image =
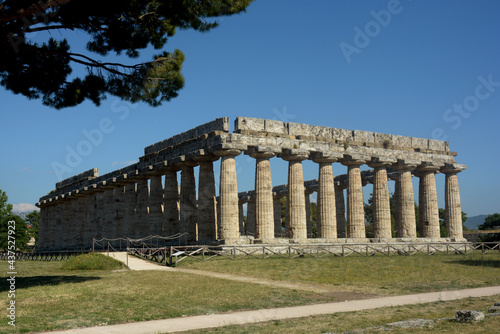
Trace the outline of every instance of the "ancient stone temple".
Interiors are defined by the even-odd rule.
[[[39,233],[39,250],[91,248],[93,238],[138,238],[154,235],[165,236],[187,232],[189,243],[243,244],[248,243],[301,243],[463,241],[460,198],[457,174],[467,167],[455,161],[456,153],[449,150],[449,142],[395,135],[244,117],[237,117],[231,133],[229,118],[220,118],[147,147],[137,163],[101,176],[93,169],[58,182],[55,189],[36,204],[41,210]],[[235,159],[243,153],[255,159],[255,189],[239,193]],[[435,177],[437,173],[445,173],[445,201],[447,238],[441,238]],[[366,236],[362,186],[373,183],[373,235]],[[273,186],[269,159],[282,159],[288,162],[288,181],[287,185]],[[309,199],[312,192],[317,192],[317,236],[312,238]],[[318,178],[304,182],[302,162],[309,159],[318,165]],[[391,230],[388,181],[395,181],[395,196],[396,228]],[[412,177],[419,178],[418,196],[420,224],[417,232]],[[286,227],[282,229],[279,200],[282,196],[287,198]],[[219,190],[216,196],[216,182],[213,163],[220,159]],[[243,222],[243,203],[247,205],[247,221]],[[343,175],[333,175],[333,167],[344,170]],[[199,166],[197,190],[194,169]],[[361,171],[363,164],[373,169]]]

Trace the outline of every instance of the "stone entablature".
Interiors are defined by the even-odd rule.
[[[389,180],[395,180],[399,200],[401,230],[409,229],[409,234],[402,232],[401,237],[415,237],[408,201],[413,193],[410,180],[413,175],[421,177],[421,196],[428,204],[423,212],[435,224],[435,191],[434,174],[440,172],[447,173],[446,194],[447,215],[454,238],[461,238],[461,229],[452,221],[459,221],[460,203],[456,174],[467,167],[455,162],[456,153],[449,151],[449,142],[355,130],[349,130],[295,123],[244,117],[236,117],[234,131],[230,133],[229,118],[223,117],[146,147],[144,156],[139,158],[139,162],[118,170],[99,176],[97,167],[59,182],[54,190],[36,203],[44,212],[41,219],[51,226],[44,231],[55,231],[55,223],[76,222],[68,212],[72,210],[93,221],[91,226],[84,227],[85,235],[104,236],[110,235],[108,224],[132,224],[140,221],[144,225],[138,234],[149,232],[161,234],[187,231],[195,235],[193,241],[198,240],[198,231],[207,238],[216,235],[218,239],[237,243],[238,229],[238,200],[237,184],[234,160],[239,154],[244,153],[256,159],[256,188],[259,192],[257,203],[257,230],[268,239],[273,228],[273,207],[268,202],[273,194],[285,195],[291,203],[290,208],[292,239],[304,239],[306,227],[301,224],[309,208],[302,203],[310,198],[304,191],[321,189],[324,219],[331,220],[335,212],[325,208],[336,204],[333,184],[340,185],[348,192],[347,233],[356,239],[364,236],[362,201],[362,185],[374,182],[374,171],[360,171],[359,166],[366,164],[376,169],[378,186],[383,186]],[[204,212],[215,215],[214,181],[212,163],[222,158],[220,190],[222,205],[217,216],[209,219],[203,215],[200,221],[216,223],[217,227],[199,229],[197,207],[193,167],[203,165],[198,193],[203,195],[201,204]],[[274,157],[289,161],[289,182],[293,182],[293,186],[272,187],[269,162]],[[306,158],[320,165],[320,179],[303,183],[302,162]],[[332,178],[331,163],[346,165],[349,174]],[[177,187],[177,171],[182,171],[181,194]],[[152,229],[143,219],[161,219],[163,223],[154,222]],[[168,175],[168,188],[162,184],[161,175]],[[177,209],[166,202],[178,201]],[[376,201],[387,201],[385,195]],[[332,231],[331,227],[324,227],[326,231]],[[168,211],[173,217],[165,217]],[[172,226],[165,226],[168,220]]]

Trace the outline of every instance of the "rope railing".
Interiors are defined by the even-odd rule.
[[[140,239],[122,239],[127,246],[127,252],[148,260],[166,265],[172,265],[173,254],[180,253],[174,258],[179,262],[186,258],[190,258],[204,261],[218,257],[223,257],[232,259],[251,258],[258,258],[263,259],[275,256],[289,258],[312,257],[322,257],[330,255],[344,257],[352,255],[367,256],[383,255],[388,256],[398,255],[409,256],[420,254],[432,255],[437,254],[454,254],[458,255],[474,253],[484,254],[491,253],[500,253],[500,242],[478,242],[474,243],[464,242],[422,243],[400,243],[376,244],[372,243],[362,244],[301,244],[285,245],[281,244],[271,245],[267,244],[243,245],[174,245],[157,247],[150,242],[157,236],[150,236]],[[15,252],[16,260],[53,261],[67,260],[71,257],[89,252],[87,249],[77,251],[48,251],[26,252]],[[95,243],[94,251],[110,252],[123,250],[116,247],[111,241],[117,239],[97,239]],[[167,237],[158,237],[171,240],[187,235],[185,233]],[[8,260],[8,252],[0,252],[0,260]]]
[[[153,247],[168,246],[176,244],[180,246],[182,244],[186,244],[186,240],[188,233],[177,233],[177,234],[169,236],[152,235],[141,238],[104,238],[98,239],[94,238],[93,241],[92,251],[109,251],[109,247],[115,251],[123,251],[129,248],[146,247]]]
[[[492,252],[500,252],[500,242],[469,243],[465,242],[451,242],[449,243],[398,243],[379,245],[371,243],[367,244],[311,244],[279,245],[242,245],[222,246],[200,245],[175,246],[156,248],[143,247],[126,249],[128,252],[144,259],[166,265],[174,266],[183,260],[189,258],[203,261],[218,257],[223,257],[231,259],[253,258],[264,259],[271,257],[297,258],[310,257],[324,257],[330,255],[344,257],[355,255],[368,257],[378,255],[392,256],[396,255],[405,256],[411,256],[417,254],[424,254],[430,256],[435,254],[454,255],[463,255],[478,252],[485,254]]]

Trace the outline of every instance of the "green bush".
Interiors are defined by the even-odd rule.
[[[500,233],[490,233],[488,234],[484,234],[479,236],[479,241],[482,242],[500,242]]]
[[[104,255],[97,253],[90,253],[86,254],[83,254],[70,259],[64,262],[60,269],[67,270],[112,270],[124,268],[125,266],[122,262]]]

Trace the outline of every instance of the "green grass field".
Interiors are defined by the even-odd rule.
[[[276,307],[334,301],[333,297],[310,292],[225,280],[178,272],[114,270],[65,270],[61,268],[64,262],[16,261],[16,327],[12,328],[7,323],[8,285],[6,279],[7,261],[0,261],[0,271],[3,275],[0,284],[0,307],[5,313],[4,321],[0,322],[0,333],[21,333],[120,323],[240,310]],[[410,257],[397,256],[353,257],[341,258],[337,257],[257,260],[245,259],[235,261],[220,259],[203,262],[181,262],[181,266],[206,270],[232,273],[236,275],[258,277],[332,287],[341,291],[352,291],[388,295],[473,287],[500,285],[500,253],[491,253],[484,255],[417,255]],[[370,321],[360,321],[352,328],[362,328],[372,326]],[[279,326],[288,326],[289,321],[283,321]],[[420,306],[412,306],[416,311]],[[402,313],[403,318],[410,315]]]
[[[4,310],[4,321],[0,322],[0,333],[22,333],[34,331],[43,331],[139,321],[248,309],[254,309],[332,301],[331,297],[308,292],[281,289],[180,273],[175,273],[160,271],[139,271],[121,270],[117,271],[83,270],[61,270],[62,262],[17,261],[16,294],[16,328],[7,325],[8,288],[6,277],[2,276],[0,286],[0,309]],[[7,273],[7,262],[0,261],[0,272]]]
[[[328,286],[343,290],[385,295],[403,294],[486,286],[500,285],[500,253],[491,253],[485,254],[471,253],[467,255],[427,255],[419,254],[411,256],[382,256],[368,257],[352,255],[348,257],[337,257],[331,256],[320,258],[314,258],[308,257],[291,259],[275,257],[264,260],[252,258],[233,260],[222,258],[213,259],[208,261],[198,261],[194,259],[187,259],[179,263],[179,267],[213,271],[260,278],[315,284],[321,286]]]

